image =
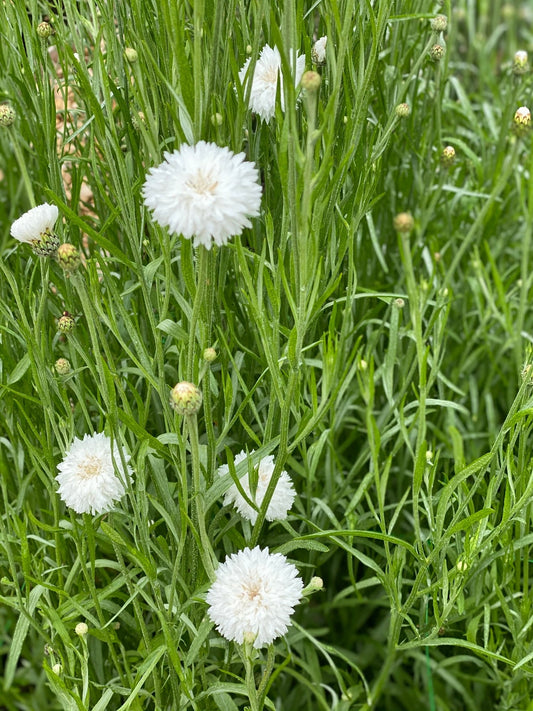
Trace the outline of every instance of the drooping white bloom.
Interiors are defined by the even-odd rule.
[[[243,228],[252,226],[249,218],[259,215],[262,189],[258,181],[259,175],[254,163],[245,160],[245,153],[235,154],[226,147],[220,147],[216,144],[201,141],[194,145],[183,145],[176,151],[164,154],[165,160],[157,167],[150,170],[143,187],[144,204],[153,212],[154,219],[173,233],[180,234],[189,239],[194,238],[194,246],[203,245],[209,250],[213,244],[222,245],[232,236],[241,234]]]
[[[14,222],[11,227],[11,235],[17,240],[21,242],[30,244],[35,252],[43,256],[48,256],[56,251],[59,244],[59,240],[53,231],[58,217],[58,207],[45,203],[31,209],[25,213]]]
[[[217,568],[215,581],[207,593],[206,600],[209,605],[208,613],[219,633],[229,640],[242,644],[246,637],[255,636],[253,647],[259,648],[271,642],[286,632],[295,606],[300,600],[303,587],[303,583],[295,566],[287,561],[286,557],[279,553],[270,554],[268,548],[261,550],[258,546],[252,549],[248,548],[226,557],[226,561]]]
[[[129,455],[124,454],[126,465],[124,469],[117,445],[111,446],[111,441],[103,432],[92,435],[85,435],[83,439],[75,438],[63,461],[58,466],[59,474],[55,477],[59,484],[58,492],[62,500],[77,513],[85,513],[98,514],[111,510],[115,502],[122,498],[125,493],[125,483],[131,479],[132,470],[127,463],[130,459]],[[115,465],[120,473],[120,479],[115,472]]]
[[[326,59],[326,52],[327,36],[323,36],[316,41],[313,46],[311,50],[311,55],[312,59],[315,64],[321,64],[325,63]]]
[[[293,503],[296,494],[291,480],[286,471],[282,471],[275,488],[266,512],[265,518],[269,521],[285,519]],[[248,471],[239,480],[242,488],[249,499],[255,502],[258,508],[260,508],[269,485],[275,466],[274,457],[270,455],[261,459],[257,468],[258,480],[254,498],[251,491]],[[242,517],[249,519],[254,524],[259,513],[245,499],[239,491],[235,483],[225,493],[224,505],[233,504]],[[241,451],[234,459],[235,466],[246,459],[247,455],[245,451]],[[229,465],[221,465],[218,470],[219,475],[223,476],[229,474]],[[254,450],[249,453],[253,454]]]
[[[258,114],[262,120],[268,121],[274,116],[278,81],[279,76],[280,86],[281,107],[284,111],[283,77],[281,67],[281,57],[277,47],[272,48],[267,44],[263,48],[255,65],[253,73],[249,107],[251,111]],[[305,56],[296,55],[296,67],[292,66],[295,86],[299,85],[305,66]],[[239,72],[240,83],[244,85],[250,59],[249,57]],[[293,64],[293,50],[289,50],[289,61]]]

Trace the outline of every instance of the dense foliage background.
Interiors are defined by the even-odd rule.
[[[318,574],[326,587],[298,607],[288,636],[278,640],[268,708],[302,709],[532,709],[533,615],[529,581],[533,487],[531,459],[532,395],[529,370],[532,335],[530,250],[533,210],[531,138],[512,133],[514,111],[531,103],[531,73],[513,74],[513,54],[533,47],[531,3],[332,0],[319,1],[167,0],[28,2],[5,0],[0,5],[0,97],[17,112],[14,124],[0,127],[0,270],[1,404],[0,631],[1,709],[187,709],[232,711],[247,704],[240,655],[211,626],[203,599],[210,582],[203,569],[191,575],[189,547],[195,535],[189,481],[191,452],[181,418],[169,408],[169,389],[184,378],[200,385],[205,399],[198,420],[206,530],[218,558],[257,542],[289,556],[306,582]],[[164,151],[204,139],[246,154],[259,167],[264,190],[261,215],[242,236],[211,252],[201,271],[192,244],[157,227],[143,206],[140,192],[148,168],[161,162]],[[115,512],[101,517],[77,516],[60,502],[53,477],[72,439],[104,430],[132,455],[133,486]],[[251,526],[223,504],[216,468],[244,449],[272,455],[292,476],[298,496],[287,521]],[[44,201],[59,206],[58,233],[84,253],[84,266],[73,278],[10,237],[10,226],[25,210]],[[239,69],[267,43],[284,52],[285,105],[268,124],[253,116],[236,84]],[[329,43],[316,107],[290,85],[290,50],[304,52],[310,70],[312,42],[326,34]],[[416,226],[410,234],[396,234],[392,218],[403,210],[412,213]],[[76,329],[65,337],[57,331],[56,320],[65,309],[76,317]],[[447,31],[435,34],[429,22],[438,12],[449,18]],[[62,377],[53,368],[58,357],[69,358],[73,371]],[[447,144],[456,148],[455,164],[445,168],[440,155]],[[50,39],[39,38],[36,27],[46,18],[55,29]],[[441,61],[432,61],[428,51],[438,42],[447,49]],[[74,634],[80,620],[90,626],[86,640]],[[201,356],[209,345],[218,352],[212,365]],[[412,109],[403,119],[394,109],[405,101]]]

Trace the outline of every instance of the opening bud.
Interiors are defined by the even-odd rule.
[[[523,106],[517,109],[514,115],[513,124],[514,132],[519,136],[525,135],[531,127],[531,115],[530,111],[527,107]]]
[[[456,155],[455,149],[451,146],[446,146],[443,150],[441,154],[441,164],[446,168],[450,168],[454,164]]]
[[[77,624],[75,628],[75,632],[78,636],[83,637],[87,635],[88,633],[88,627],[86,623],[85,622],[81,622]]]
[[[326,52],[327,36],[323,36],[315,42],[311,50],[311,56],[313,63],[317,65],[321,65],[325,63],[326,59]]]
[[[513,73],[516,75],[521,75],[526,73],[529,71],[528,56],[528,51],[520,50],[515,53],[513,60]]]

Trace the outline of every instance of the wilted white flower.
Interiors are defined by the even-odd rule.
[[[249,107],[251,111],[258,114],[262,120],[268,121],[274,116],[278,81],[279,76],[280,86],[281,107],[284,111],[283,77],[281,67],[281,57],[277,47],[272,48],[267,44],[263,48],[255,65],[253,73]],[[296,55],[296,67],[292,66],[295,86],[299,85],[305,66],[305,56]],[[239,79],[243,85],[250,62],[249,57],[239,72]],[[293,50],[289,50],[289,58],[292,64]]]
[[[326,59],[326,52],[327,36],[323,36],[316,41],[313,46],[311,50],[311,55],[312,59],[315,64],[321,64],[325,63]]]
[[[31,209],[25,213],[12,224],[11,229],[11,235],[17,240],[21,242],[30,244],[36,253],[42,256],[48,256],[56,252],[59,245],[59,240],[53,231],[55,223],[58,217],[58,207],[45,203]]]
[[[271,642],[286,632],[295,606],[300,600],[303,587],[303,583],[295,566],[287,561],[286,557],[279,553],[270,554],[268,548],[261,550],[258,546],[252,549],[247,548],[227,557],[225,562],[218,567],[215,581],[207,593],[206,600],[209,605],[208,613],[219,633],[229,640],[242,644],[246,638],[254,637],[253,646],[259,648]]]
[[[296,494],[291,480],[286,471],[282,471],[275,488],[266,512],[266,519],[269,521],[285,519],[293,503]],[[274,457],[270,455],[261,459],[257,468],[258,480],[254,498],[251,491],[248,471],[240,479],[240,484],[249,499],[255,502],[258,508],[260,508],[269,485],[275,466]],[[236,484],[232,484],[225,496],[224,501],[225,505],[233,504],[242,517],[249,519],[254,524],[257,519],[258,513],[245,499],[239,491]],[[235,466],[249,456],[242,450],[234,459]],[[229,474],[229,465],[221,465],[218,470],[220,476]],[[254,450],[249,453],[253,454]]]
[[[180,234],[189,239],[194,238],[194,246],[203,245],[210,250],[212,243],[223,246],[231,236],[241,234],[243,228],[252,226],[248,218],[259,215],[262,189],[258,181],[259,173],[254,163],[244,160],[245,153],[234,154],[226,147],[220,147],[213,143],[201,141],[194,145],[182,145],[179,150],[164,154],[165,161],[157,167],[150,170],[143,187],[144,202],[153,212],[154,219],[161,225],[169,228],[170,232]]]
[[[111,441],[103,432],[92,435],[85,435],[83,440],[75,438],[66,456],[58,466],[59,474],[55,477],[59,484],[58,493],[64,502],[77,513],[99,514],[112,509],[115,501],[121,499],[125,492],[124,480],[130,480],[132,471],[128,464],[124,469],[117,445],[111,446]],[[120,472],[121,479],[115,474],[114,461]],[[126,464],[130,459],[129,455],[123,454]]]

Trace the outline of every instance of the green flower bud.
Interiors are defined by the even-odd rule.
[[[433,45],[429,51],[429,55],[431,60],[435,62],[439,62],[445,55],[446,51],[445,47],[437,43]]]
[[[66,375],[70,372],[71,368],[70,362],[64,358],[59,358],[55,363],[54,367],[57,373],[61,375]]]
[[[184,381],[175,385],[171,392],[170,399],[170,405],[179,415],[192,415],[197,413],[201,406],[203,397],[201,391],[192,383]]]
[[[81,262],[79,253],[75,246],[69,243],[65,243],[58,246],[56,258],[61,268],[67,273],[71,273],[77,270]]]
[[[69,333],[74,329],[76,324],[75,320],[72,316],[68,311],[64,311],[62,315],[58,320],[57,325],[58,330],[63,333]]]
[[[0,106],[0,126],[7,127],[11,126],[15,122],[16,114],[14,110],[9,104],[4,104]]]
[[[455,162],[455,158],[456,154],[455,149],[451,146],[446,146],[443,150],[441,154],[441,162],[444,168],[450,168],[453,164]]]
[[[39,37],[43,39],[47,39],[49,37],[53,34],[53,29],[51,25],[47,22],[43,20],[37,27],[36,31]]]
[[[131,64],[132,64],[138,61],[138,53],[134,48],[128,47],[124,50],[124,54],[125,56],[127,61]]]
[[[448,21],[445,15],[440,14],[432,18],[430,22],[432,30],[437,33],[444,32],[447,28]]]
[[[408,104],[404,102],[405,103],[401,103],[396,106],[395,111],[396,115],[400,118],[405,118],[409,116],[411,112],[411,108]]]
[[[204,349],[203,356],[204,359],[207,363],[211,363],[217,358],[217,354],[215,349],[211,347]]]
[[[306,71],[303,75],[301,80],[301,84],[302,88],[308,91],[312,92],[316,92],[319,88],[321,83],[321,79],[320,75],[316,72],[312,71]]]
[[[403,212],[396,215],[393,221],[394,229],[398,232],[403,233],[407,233],[411,232],[414,226],[414,220],[411,214],[406,212]]]

